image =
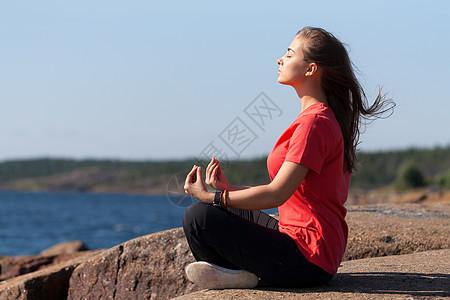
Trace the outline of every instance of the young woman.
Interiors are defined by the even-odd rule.
[[[300,114],[281,136],[266,160],[271,184],[251,187],[230,185],[223,173],[218,160],[213,157],[206,170],[206,183],[202,179],[202,169],[195,165],[186,177],[184,191],[201,201],[190,206],[183,216],[183,228],[192,253],[198,262],[188,265],[186,272],[189,279],[204,288],[252,288],[261,281],[268,285],[297,287],[314,286],[326,283],[336,274],[346,247],[348,232],[345,220],[346,212],[344,205],[347,197],[351,173],[355,170],[357,161],[355,153],[359,137],[360,120],[376,117],[393,107],[393,102],[386,100],[380,93],[372,106],[368,107],[365,95],[355,76],[346,49],[338,39],[323,29],[307,27],[299,31],[290,45],[285,55],[278,60],[278,83],[293,86],[300,100],[302,109]],[[279,207],[279,221],[258,210]],[[207,191],[207,184],[218,190],[214,194]]]

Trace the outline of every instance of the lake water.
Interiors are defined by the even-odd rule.
[[[192,201],[191,197],[178,198],[172,196],[113,195],[105,194],[69,193],[41,193],[0,191],[0,255],[27,255],[36,254],[53,245],[64,241],[81,240],[90,249],[109,248],[126,241],[140,236],[164,230],[182,226],[182,216],[186,208]]]

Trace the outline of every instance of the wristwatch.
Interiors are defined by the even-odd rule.
[[[216,190],[214,199],[213,204],[213,206],[217,207],[221,207],[220,199],[222,191],[223,190]]]

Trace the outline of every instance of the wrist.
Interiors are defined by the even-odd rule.
[[[214,199],[212,205],[216,207],[220,207],[222,203],[221,200],[222,195],[223,191],[221,189],[217,189],[214,194]]]
[[[204,202],[209,204],[213,204],[215,196],[215,193],[207,192],[205,192],[205,194],[203,198],[202,197],[203,201]]]
[[[220,207],[226,209],[227,209],[228,205],[227,204],[227,200],[229,192],[227,189],[222,190],[220,189],[219,189],[215,191],[214,195],[214,199],[212,205],[215,207]]]

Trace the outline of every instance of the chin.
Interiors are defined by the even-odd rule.
[[[278,81],[278,83],[285,85],[288,83],[284,81],[279,77],[277,81]]]

